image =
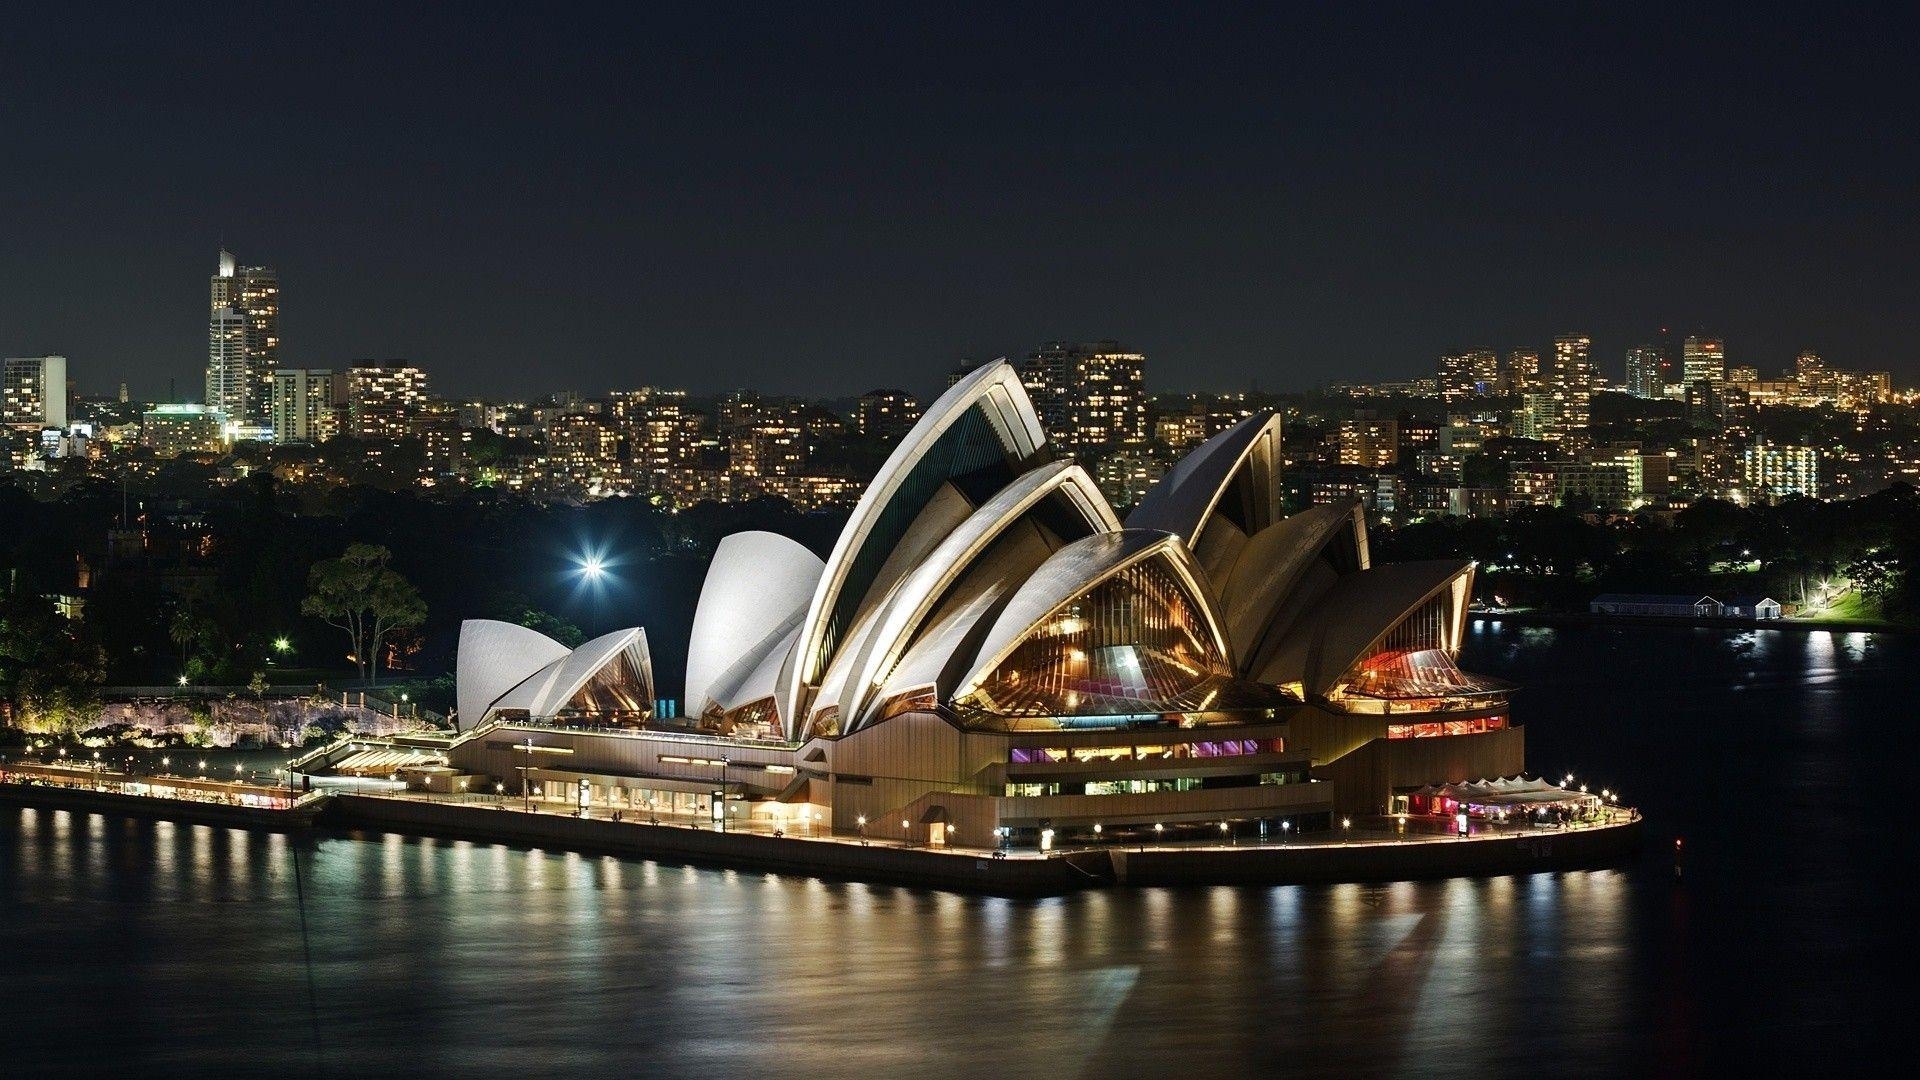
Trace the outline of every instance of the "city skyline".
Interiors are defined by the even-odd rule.
[[[180,380],[170,375],[166,392],[132,394],[136,401],[203,404],[221,411],[230,421],[261,430],[274,427],[273,371],[283,368],[317,374],[353,366],[405,363],[427,368],[418,358],[381,350],[318,362],[280,360],[280,289],[277,265],[239,266],[234,253],[219,249],[201,378],[205,388],[199,402],[188,402],[193,382],[183,392]],[[1722,374],[1730,366],[1791,375],[1800,358],[1811,353],[1833,359],[1816,346],[1802,346],[1781,357],[1757,360],[1719,333],[1662,326],[1638,336],[1614,352],[1611,343],[1596,347],[1590,334],[1568,327],[1535,340],[1493,344],[1487,340],[1386,361],[1387,370],[1356,381],[1350,373],[1308,384],[1273,381],[1256,375],[1239,387],[1188,382],[1148,386],[1148,394],[1235,393],[1252,389],[1275,394],[1300,394],[1355,382],[1392,382],[1428,378],[1437,363],[1444,374],[1450,365],[1477,362],[1499,365],[1499,357],[1553,351],[1556,340],[1582,339],[1591,375],[1609,388],[1633,391],[1637,356],[1649,348],[1672,354],[1674,382],[1689,383],[1678,358],[1695,340],[1712,343]],[[741,390],[824,400],[841,399],[898,387],[931,397],[953,370],[1001,359],[1040,355],[1073,342],[1104,341],[1143,359],[1152,352],[1096,333],[1041,338],[1025,345],[902,368],[896,381],[864,387],[808,385],[804,394],[757,382],[668,384],[639,373],[624,383],[582,387],[565,370],[505,389],[472,387],[437,371],[435,387],[453,390],[440,396],[450,400],[539,401],[560,393],[600,394],[653,385],[674,385],[706,398]],[[104,398],[142,382],[121,369],[100,369],[90,374],[104,386],[94,389],[76,373],[71,375],[74,397]],[[1162,356],[1160,370],[1185,370],[1190,358]]]
[[[534,394],[554,367],[577,389],[645,383],[794,392],[809,384],[930,390],[946,367],[1057,338],[1111,337],[1178,364],[1186,388],[1301,387],[1344,377],[1403,378],[1454,349],[1543,345],[1562,332],[1587,333],[1607,371],[1657,326],[1723,335],[1732,356],[1777,369],[1802,349],[1913,380],[1913,217],[1901,210],[1916,151],[1884,133],[1899,93],[1898,24],[1840,26],[1811,15],[1740,24],[1705,12],[1669,14],[1650,30],[1572,10],[1506,15],[1213,11],[1175,16],[968,13],[965,21],[769,12],[731,22],[685,13],[586,14],[584,27],[506,16],[484,28],[398,11],[373,41],[350,16],[323,16],[297,34],[214,26],[215,14],[114,18],[7,57],[20,140],[37,164],[0,182],[16,227],[1,258],[0,332],[11,355],[68,354],[107,391],[120,371],[142,398],[198,383],[201,324],[190,318],[207,250],[222,245],[282,271],[290,288],[283,364],[329,369],[361,357],[405,357],[441,373],[450,395]],[[247,87],[246,154],[228,154],[232,116],[208,111],[208,80]],[[69,92],[61,71],[104,57],[84,91]],[[1051,61],[1081,50],[1114,78]]]

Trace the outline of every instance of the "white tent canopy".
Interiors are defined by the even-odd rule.
[[[1431,798],[1444,798],[1464,805],[1480,807],[1526,808],[1574,805],[1599,805],[1600,796],[1549,783],[1543,780],[1516,776],[1511,778],[1495,778],[1428,786],[1417,790],[1414,794]]]

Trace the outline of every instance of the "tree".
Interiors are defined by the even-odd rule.
[[[48,733],[73,734],[94,726],[98,720],[97,688],[105,676],[105,653],[95,644],[82,638],[74,624],[57,613],[45,599],[17,591],[0,598],[0,689],[10,705],[14,724],[24,729]]]
[[[189,608],[184,606],[176,611],[169,624],[168,637],[181,651],[181,666],[184,671],[196,646],[204,647],[213,634],[214,629],[208,620],[196,614]]]
[[[1846,569],[1847,575],[1865,598],[1875,605],[1876,610],[1884,611],[1885,602],[1893,595],[1902,583],[1903,570],[1894,556],[1875,551],[1849,565]]]
[[[426,618],[426,606],[416,587],[389,566],[393,554],[383,546],[356,543],[349,546],[340,558],[314,564],[309,574],[310,593],[301,603],[301,612],[342,630],[348,635],[351,652],[362,681],[378,677],[379,654],[389,636],[397,629],[420,625]]]

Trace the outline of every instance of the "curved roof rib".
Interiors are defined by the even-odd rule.
[[[569,650],[564,645],[541,633],[516,624],[493,620],[470,619],[462,622],[456,657],[456,702],[458,727],[465,731],[477,726],[495,700],[548,665],[567,656]]]
[[[1273,656],[1261,665],[1259,681],[1282,685],[1299,682],[1308,695],[1325,696],[1361,660],[1429,601],[1447,594],[1449,606],[1443,629],[1445,652],[1456,653],[1462,638],[1473,569],[1470,562],[1447,560],[1384,564],[1342,577],[1283,638]]]
[[[1127,519],[1127,528],[1155,529],[1178,534],[1201,558],[1211,574],[1218,571],[1217,563],[1231,561],[1241,542],[1281,519],[1281,425],[1279,415],[1265,412],[1238,422],[1186,455],[1153,486]]]
[[[1026,580],[1001,612],[986,635],[970,670],[958,683],[954,697],[962,697],[976,690],[1019,646],[1075,600],[1132,567],[1153,560],[1165,564],[1193,599],[1207,639],[1203,644],[1231,666],[1231,646],[1214,615],[1214,603],[1203,576],[1180,538],[1165,532],[1127,529],[1091,536],[1059,549]]]
[[[849,638],[832,667],[847,666],[840,706],[844,730],[853,730],[871,719],[866,714],[913,639],[953,587],[995,543],[1026,522],[1044,539],[1038,559],[1066,543],[1092,535],[1117,531],[1121,526],[1091,476],[1072,461],[1057,461],[1028,472],[992,496],[945,538],[885,599],[859,635]],[[831,673],[822,682],[823,689],[836,681]],[[1025,564],[1029,570],[1038,565],[1037,558]]]
[[[562,712],[596,675],[624,658],[644,684],[646,707],[651,708],[652,680],[650,656],[644,629],[630,628],[595,638],[543,668],[498,699],[491,707],[495,710],[523,711],[534,717],[551,716]]]
[[[703,583],[689,640],[684,691],[687,715],[702,715],[717,681],[744,664],[749,670],[759,667],[768,655],[793,638],[826,564],[798,542],[771,532],[753,531],[728,535],[717,547]],[[722,708],[731,708],[740,702],[722,701]],[[762,696],[772,693],[771,679]]]
[[[976,369],[936,400],[888,458],[856,506],[827,563],[802,619],[794,653],[781,676],[780,711],[791,735],[797,733],[808,689],[817,686],[845,634],[865,608],[878,601],[892,578],[883,576],[891,558],[913,532],[927,538],[933,528],[915,529],[916,522],[950,483],[973,474],[1001,471],[996,487],[1025,469],[1045,444],[1045,433],[1014,367],[1003,360]],[[907,561],[893,558],[894,573],[905,573]]]

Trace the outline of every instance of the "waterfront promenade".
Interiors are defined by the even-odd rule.
[[[1466,837],[1452,834],[1449,820],[1419,817],[1348,818],[1318,832],[1162,843],[1145,834],[1101,844],[1047,852],[901,844],[827,833],[823,825],[750,819],[720,831],[713,823],[680,814],[640,820],[599,808],[583,814],[564,804],[509,795],[436,795],[368,787],[319,787],[308,793],[247,782],[175,777],[135,777],[72,766],[11,766],[0,780],[0,803],[281,831],[314,829],[398,832],[755,870],[1008,895],[1045,895],[1112,886],[1378,881],[1580,868],[1614,863],[1636,847],[1643,825],[1631,810],[1609,809],[1593,820],[1554,827],[1474,821]]]

